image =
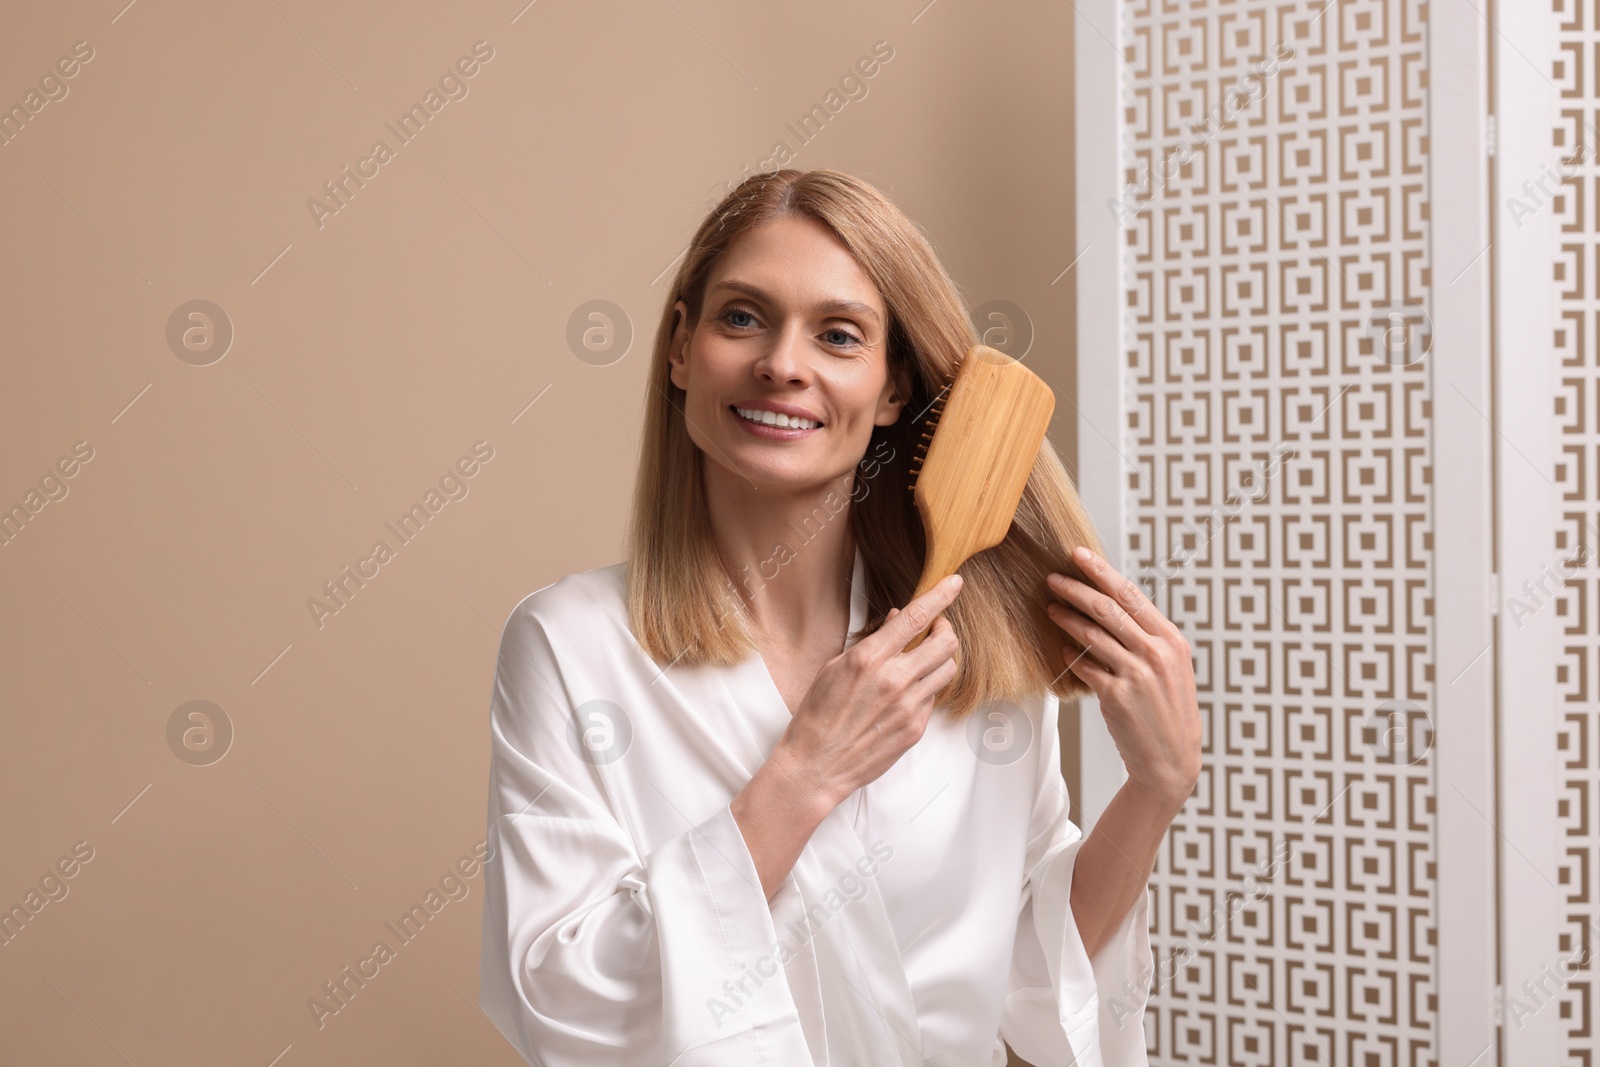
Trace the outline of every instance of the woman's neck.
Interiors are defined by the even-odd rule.
[[[849,623],[850,587],[856,546],[850,523],[851,493],[854,472],[813,489],[782,495],[756,488],[751,482],[705,459],[707,509],[713,538],[766,644],[808,649],[842,640]]]

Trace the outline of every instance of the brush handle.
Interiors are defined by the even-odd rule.
[[[1055,402],[1051,387],[1014,358],[980,343],[971,347],[933,406],[936,410],[923,436],[925,453],[915,464],[911,489],[925,535],[924,567],[914,597],[920,596],[957,570],[971,557],[1002,542],[1011,525],[1045,437]],[[909,653],[931,633],[932,621],[903,649]]]

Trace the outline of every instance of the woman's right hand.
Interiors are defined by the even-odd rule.
[[[959,643],[948,620],[941,614],[954,600],[961,586],[960,575],[952,575],[906,605],[905,610],[893,609],[877,631],[864,637],[822,666],[773,753],[799,780],[812,782],[833,807],[861,787],[877,779],[923,736],[937,693],[956,676]],[[902,650],[928,623],[934,620],[928,637],[910,652]]]

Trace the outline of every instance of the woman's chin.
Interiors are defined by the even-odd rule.
[[[772,457],[745,450],[727,452],[737,468],[730,471],[736,481],[747,488],[752,487],[762,492],[783,495],[814,494],[831,488],[842,491],[841,481],[845,473],[811,463],[794,463],[774,462]]]

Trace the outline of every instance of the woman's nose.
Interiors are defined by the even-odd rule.
[[[805,348],[806,340],[797,328],[786,328],[774,334],[771,343],[756,363],[755,372],[777,381],[803,381],[810,371]]]

